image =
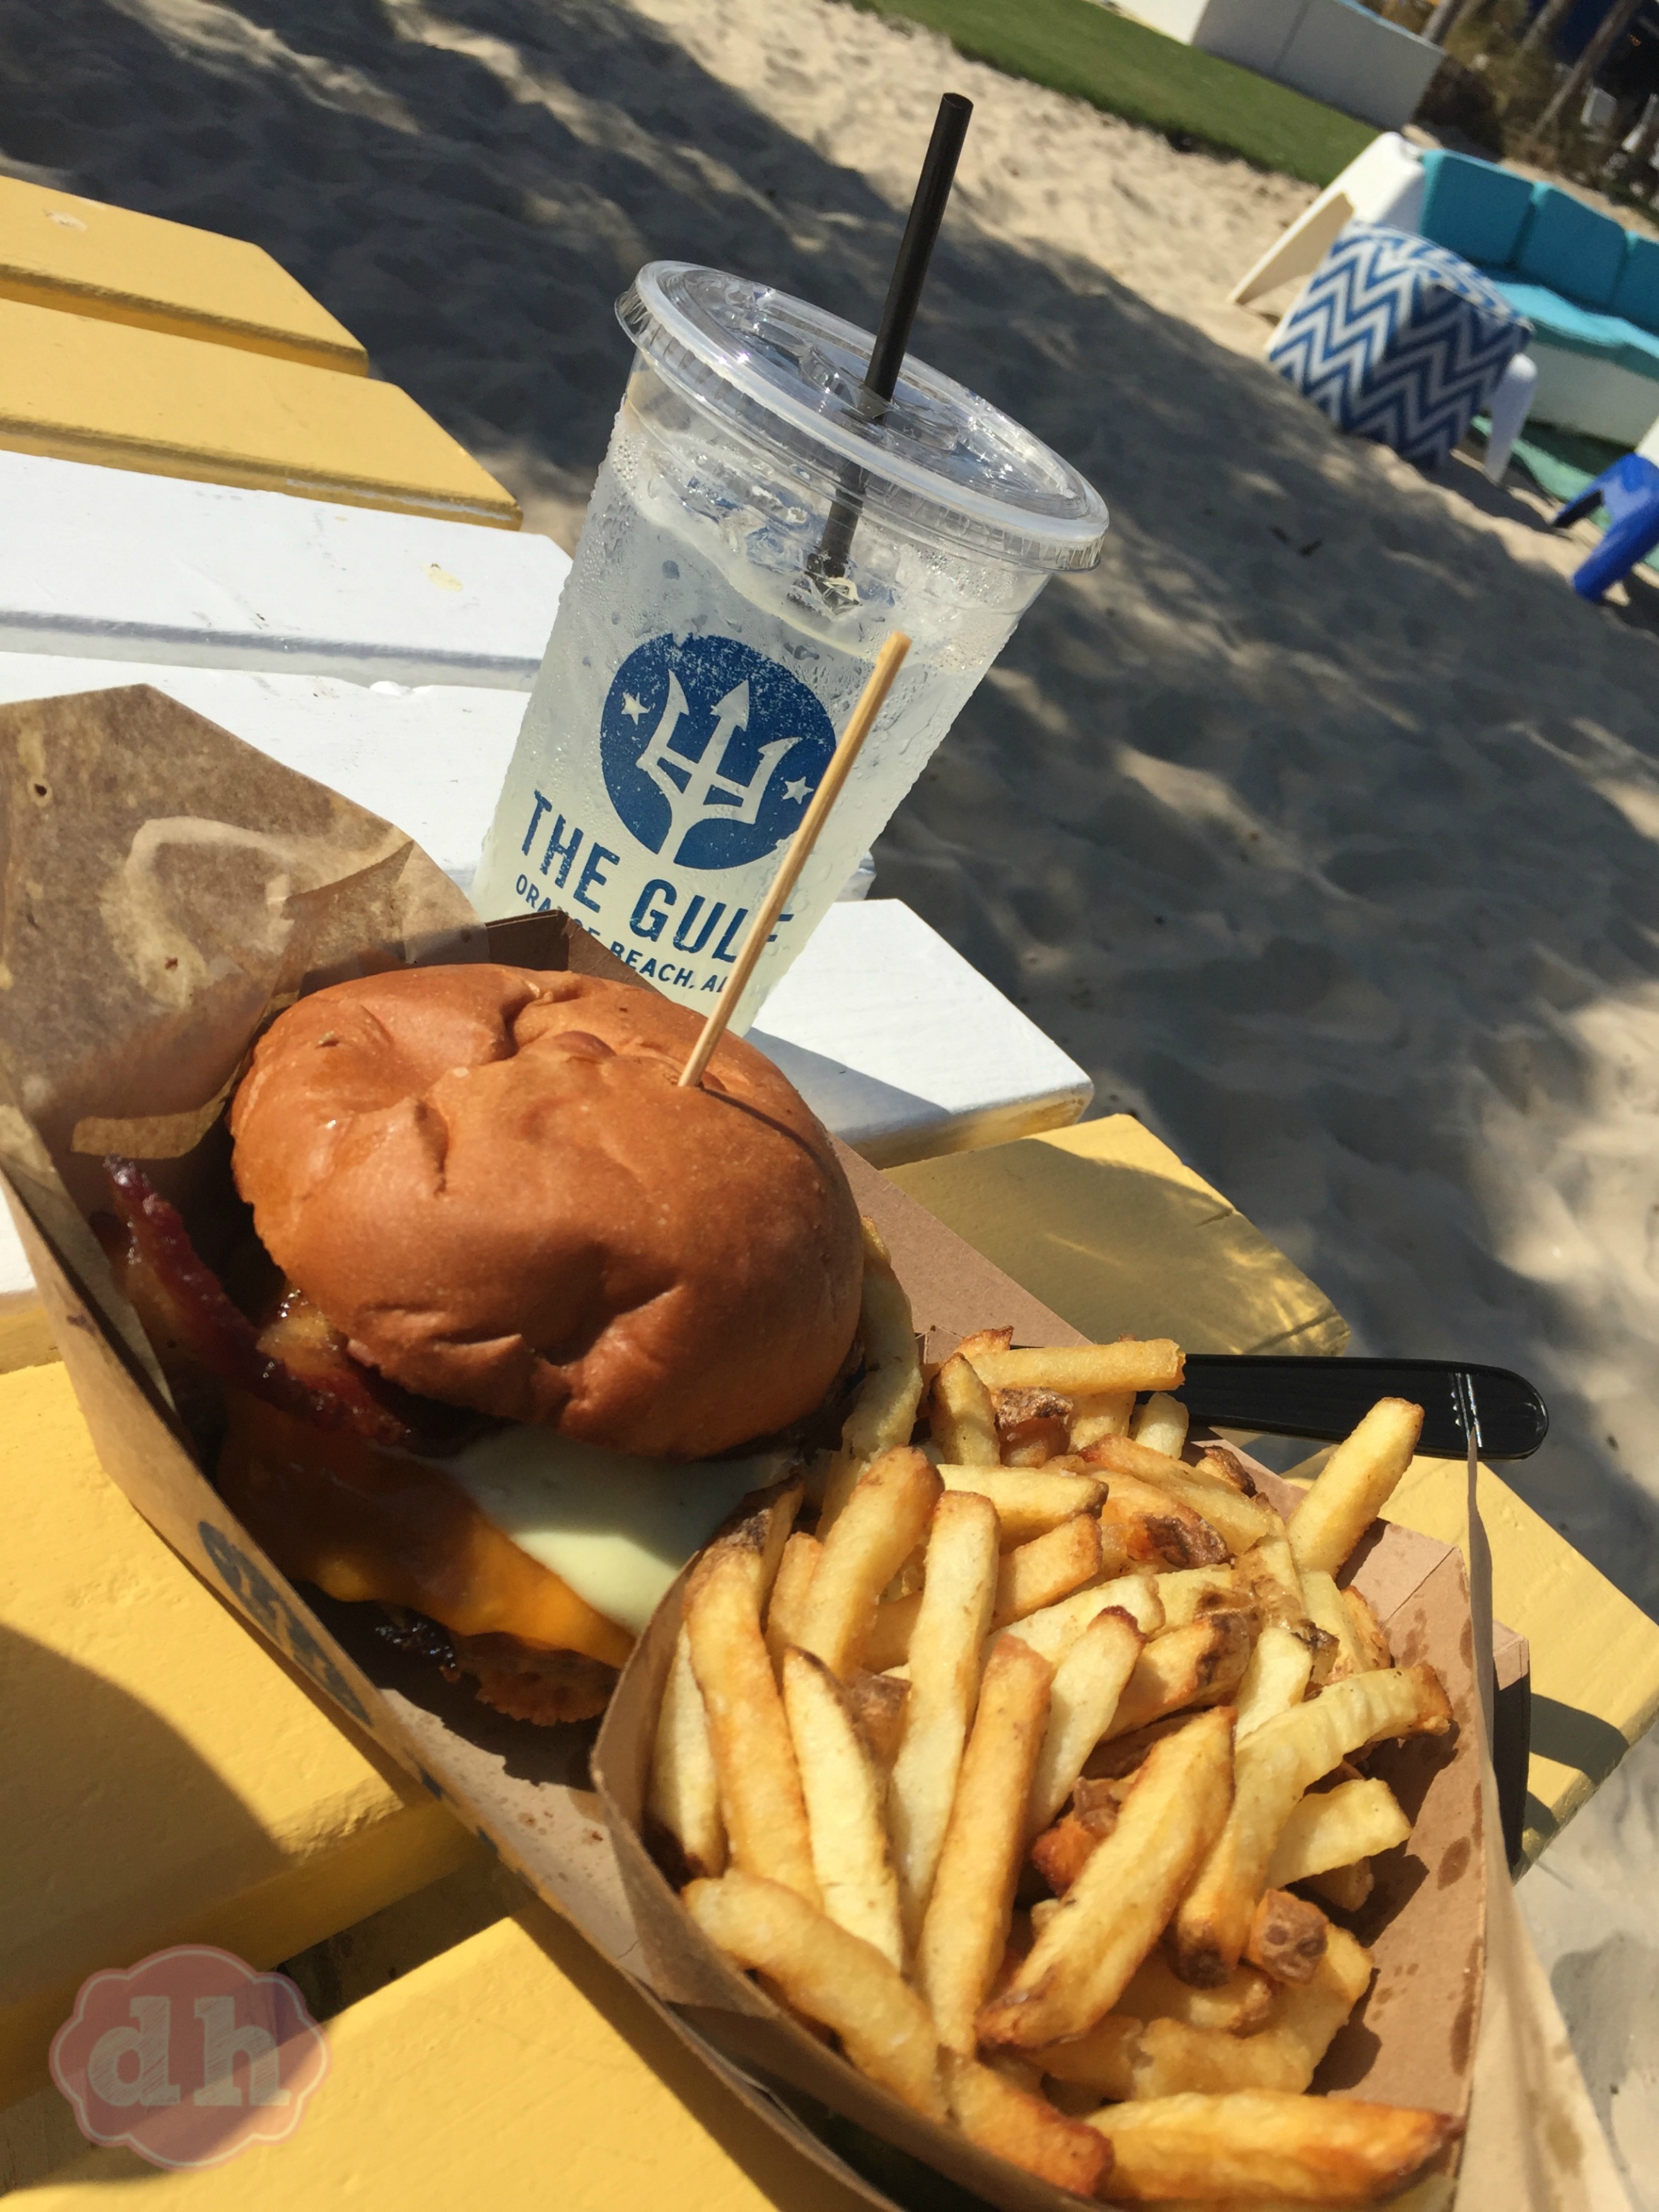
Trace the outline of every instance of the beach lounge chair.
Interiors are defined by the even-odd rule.
[[[1419,153],[1400,133],[1389,131],[1378,137],[1327,187],[1227,295],[1230,302],[1245,306],[1285,283],[1313,272],[1346,223],[1354,219],[1415,232],[1425,182]]]
[[[1538,420],[1633,447],[1659,416],[1659,240],[1627,230],[1560,188],[1528,179],[1492,162],[1435,148],[1421,155],[1391,132],[1378,138],[1323,192],[1234,288],[1228,298],[1242,306],[1315,269],[1346,222],[1354,217],[1416,233],[1471,262],[1535,331],[1530,350],[1538,372],[1530,411]]]

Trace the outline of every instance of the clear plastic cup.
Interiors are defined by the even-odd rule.
[[[1108,520],[1101,498],[1077,472],[1010,418],[948,378],[908,358],[893,401],[870,420],[860,389],[872,338],[837,318],[763,286],[690,264],[651,263],[617,305],[637,356],[483,855],[472,896],[486,919],[561,906],[658,988],[706,1012],[719,993],[884,640],[895,629],[913,640],[908,657],[732,1021],[744,1028],[908,792],[1049,573],[1095,565]],[[823,535],[837,501],[859,514],[845,562],[823,558]]]

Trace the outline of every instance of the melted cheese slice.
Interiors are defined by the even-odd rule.
[[[631,1456],[571,1440],[544,1427],[517,1426],[481,1438],[439,1468],[508,1539],[602,1614],[637,1637],[677,1575],[745,1493],[781,1480],[790,1459],[781,1452],[739,1460],[678,1463]]]

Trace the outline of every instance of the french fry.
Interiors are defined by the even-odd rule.
[[[817,1536],[799,1530],[791,1534],[785,1547],[766,1610],[764,1635],[775,1669],[781,1669],[785,1648],[799,1642],[804,1631],[807,1600],[823,1547]]]
[[[658,1719],[647,1799],[649,1818],[674,1838],[688,1877],[716,1876],[724,1869],[726,1839],[720,1808],[718,1783],[703,1703],[691,1666],[689,1635],[681,1625]]]
[[[1004,1464],[1039,1468],[1067,1449],[1072,1406],[1070,1399],[1059,1393],[1042,1389],[1020,1389],[992,1391],[1000,1455]]]
[[[1290,1540],[1298,1569],[1320,1568],[1334,1574],[1388,1500],[1413,1457],[1422,1426],[1422,1408],[1401,1399],[1383,1399],[1372,1407],[1346,1441],[1337,1446],[1288,1524]]]
[[[1460,2124],[1442,2113],[1334,2097],[1310,2097],[1269,2091],[1244,2091],[1214,2096],[1194,2093],[1109,2106],[1089,2120],[1107,2136],[1115,2154],[1109,2185],[1114,2199],[1129,2203],[1193,2197],[1207,2200],[1234,2196],[1334,2207],[1368,2204],[1407,2179],[1461,2131]]]
[[[840,1927],[787,1887],[736,1871],[719,1880],[692,1882],[681,1902],[710,1941],[744,1966],[769,1977],[795,2008],[836,2033],[852,2064],[917,2111],[942,2122],[948,2112],[939,2077],[936,2037],[925,2002],[876,1948]]]
[[[710,1549],[717,1547],[744,1559],[754,1587],[758,1608],[764,1613],[803,1496],[804,1484],[799,1477],[771,1490],[750,1494],[741,1500],[711,1540]]]
[[[1267,1720],[1301,1703],[1310,1681],[1312,1657],[1306,1638],[1277,1622],[1269,1622],[1261,1629],[1239,1689],[1235,1743],[1241,1742]]]
[[[975,1331],[958,1343],[956,1354],[975,1363],[985,1356],[1006,1351],[1012,1342],[1012,1326]]]
[[[1298,2082],[1295,2056],[1275,2052],[1267,2066],[1252,2066],[1252,2057],[1277,2008],[1274,1985],[1252,1966],[1243,1966],[1225,1989],[1197,1991],[1177,1981],[1154,1950],[1121,1996],[1121,2012],[1109,2013],[1085,2034],[1030,2054],[1046,2077],[1107,2097],[1169,2097],[1184,2088],[1306,2088],[1319,2057]],[[1214,2006],[1214,2017],[1194,2017],[1198,2006]],[[1348,2015],[1346,2005],[1326,2040]]]
[[[872,1943],[901,1972],[904,1965],[897,1886],[884,1820],[884,1781],[862,1739],[846,1692],[823,1661],[793,1647],[785,1652],[782,1668],[783,1701],[805,1801],[812,1860],[824,1913],[839,1926]]]
[[[846,1507],[824,1539],[801,1621],[800,1648],[814,1651],[838,1676],[860,1662],[882,1592],[921,1540],[943,1486],[923,1454],[907,1446],[890,1448],[872,1462],[847,1500]]]
[[[962,1347],[988,1389],[1030,1388],[1053,1390],[1073,1399],[1127,1389],[1138,1392],[1179,1388],[1184,1370],[1180,1348],[1166,1339],[1144,1341],[1127,1340],[1110,1345],[973,1351]]]
[[[964,2135],[982,2148],[1064,2189],[1085,2197],[1093,2194],[1109,2165],[1109,2150],[1098,2130],[1060,2115],[1046,2100],[994,2069],[946,2050],[939,2056],[952,2115]]]
[[[1098,1613],[1114,1606],[1127,1611],[1145,1636],[1155,1636],[1163,1626],[1163,1610],[1153,1577],[1130,1573],[1070,1596],[1023,1618],[1016,1628],[998,1634],[1014,1634],[1055,1665]]]
[[[1127,1435],[1134,1410],[1136,1398],[1132,1389],[1073,1396],[1069,1439],[1071,1451],[1079,1452],[1109,1436]]]
[[[902,1737],[904,1715],[910,1689],[908,1681],[862,1669],[853,1669],[842,1684],[855,1723],[868,1750],[884,1774],[890,1771]]]
[[[1036,2061],[1052,2078],[1086,2087],[1120,2100],[1149,2100],[1192,2092],[1216,2094],[1253,2089],[1304,2094],[1325,2051],[1367,1986],[1372,1968],[1370,1956],[1346,1931],[1333,1928],[1328,1948],[1305,1985],[1280,1989],[1265,2008],[1261,2031],[1239,2034],[1163,2015],[1141,2020],[1127,2013],[1111,2014],[1078,2042],[1035,2055]]]
[[[989,1498],[998,1511],[1000,1544],[1007,1548],[1038,1537],[1080,1513],[1096,1513],[1106,1496],[1106,1483],[1092,1476],[1044,1468],[1027,1469],[941,1462],[937,1471],[947,1491],[971,1492]]]
[[[1099,1743],[1085,1764],[1084,1781],[1079,1782],[1074,1800],[1085,1802],[1084,1793],[1131,1778],[1140,1766],[1156,1743],[1185,1728],[1192,1717],[1189,1710],[1179,1710],[1120,1736],[1111,1736]]]
[[[989,1393],[969,1360],[957,1352],[944,1363],[933,1383],[929,1408],[930,1433],[942,1459],[957,1466],[997,1465],[1000,1456],[995,1417]]]
[[[1122,1692],[1146,1642],[1132,1618],[1120,1607],[1100,1612],[1054,1667],[1047,1730],[1032,1781],[1025,1826],[1028,1838],[1048,1827],[1073,1791],[1087,1758],[1112,1721]]]
[[[1245,2037],[1267,2026],[1275,2001],[1274,1985],[1255,1968],[1242,1965],[1227,1981],[1214,1990],[1197,1990],[1179,1980],[1159,1948],[1152,1952],[1137,1971],[1118,2002],[1121,2012],[1145,2019],[1170,2018],[1191,2026]]]
[[[1140,2016],[1122,2010],[1107,2014],[1083,2034],[1030,2054],[1047,2080],[1114,2100],[1133,2097],[1137,2060],[1146,2022]],[[1082,2109],[1082,2100],[1066,2100],[1071,2109]]]
[[[1225,1826],[1179,1907],[1173,1929],[1173,1960],[1181,1977],[1201,1986],[1224,1980],[1243,1954],[1275,1846],[1296,1805],[1310,1786],[1350,1753],[1371,1741],[1415,1733],[1444,1733],[1451,1711],[1433,1668],[1421,1665],[1364,1674],[1328,1686],[1319,1698],[1266,1722],[1237,1748],[1235,1797]]]
[[[909,1642],[909,1689],[902,1733],[890,1780],[888,1814],[906,1931],[913,1938],[921,1924],[948,1823],[964,1747],[980,1688],[982,1655],[994,1601],[998,1555],[996,1513],[989,1501],[975,1494],[951,1492],[942,1496],[934,1510],[928,1542],[927,1578]]]
[[[1164,1607],[1165,1628],[1184,1626],[1207,1612],[1245,1609],[1253,1602],[1244,1580],[1236,1565],[1217,1565],[1160,1573],[1156,1584]]]
[[[1091,1448],[1085,1458],[1105,1474],[1112,1498],[1127,1496],[1129,1481],[1141,1486],[1133,1493],[1139,1499],[1142,1489],[1153,1491],[1195,1514],[1223,1539],[1230,1552],[1240,1555],[1282,1530],[1277,1516],[1265,1501],[1245,1496],[1229,1481],[1209,1475],[1133,1440],[1109,1438]]]
[[[923,1595],[919,1590],[902,1597],[883,1600],[878,1606],[860,1649],[863,1667],[880,1675],[890,1669],[906,1663]]]
[[[1188,1506],[1220,1534],[1235,1556],[1246,1553],[1260,1541],[1274,1534],[1279,1525],[1277,1516],[1265,1501],[1246,1497],[1225,1484],[1206,1482],[1196,1479],[1196,1471],[1185,1471],[1149,1486],[1161,1488],[1167,1498]]]
[[[1194,1465],[1187,1463],[1177,1455],[1158,1449],[1133,1435],[1105,1437],[1083,1453],[1086,1462],[1109,1475],[1118,1473],[1157,1486],[1168,1480],[1197,1482],[1207,1489],[1227,1489],[1234,1495],[1248,1495],[1236,1465],[1214,1463],[1206,1459]]]
[[[1108,1497],[1100,1511],[1103,1529],[1119,1531],[1127,1559],[1154,1571],[1179,1571],[1227,1562],[1230,1550],[1221,1534],[1185,1504],[1134,1478],[1114,1473],[1109,1479]]]
[[[690,1662],[705,1710],[731,1861],[741,1871],[784,1884],[816,1908],[819,1899],[800,1779],[777,1685],[759,1625],[759,1599],[752,1556],[719,1542],[705,1553],[686,1585],[685,1619]]]
[[[975,2050],[975,2019],[993,1983],[1007,1938],[1025,1838],[1024,1812],[1048,1717],[1053,1671],[1048,1662],[1012,1638],[1000,1645],[985,1668],[975,1717],[962,1762],[957,1789],[916,1950],[915,1980],[932,2012],[941,2045],[969,2057]]]
[[[1254,1586],[1265,1618],[1274,1620],[1297,1629],[1307,1620],[1298,1570],[1282,1522],[1271,1533],[1249,1550],[1237,1563],[1242,1575]]]
[[[1323,1875],[1395,1847],[1411,1834],[1411,1824],[1384,1780],[1371,1778],[1343,1783],[1329,1791],[1304,1796],[1291,1814],[1279,1838],[1265,1877],[1269,1889],[1284,1889],[1293,1882]]]
[[[1244,1959],[1279,1984],[1303,1984],[1311,1980],[1325,1953],[1329,1924],[1317,1906],[1310,1901],[1269,1888],[1258,1902],[1244,1950]]]
[[[1161,1392],[1154,1393],[1134,1417],[1128,1432],[1133,1439],[1147,1448],[1178,1459],[1186,1439],[1189,1418],[1185,1404]]]
[[[1258,1495],[1256,1484],[1242,1455],[1231,1447],[1213,1441],[1202,1447],[1200,1458],[1188,1470],[1194,1480],[1217,1482],[1249,1498]]]
[[[1365,1670],[1352,1617],[1331,1575],[1322,1568],[1302,1568],[1299,1576],[1310,1620],[1334,1639],[1337,1650],[1327,1680],[1336,1680]]]
[[[1000,1628],[1046,1607],[1101,1575],[1103,1550],[1100,1524],[1092,1516],[1083,1514],[1002,1555],[998,1571],[993,1616],[993,1628]]]
[[[1310,1682],[1320,1686],[1328,1679],[1339,1652],[1335,1641],[1309,1618],[1296,1562],[1283,1524],[1274,1514],[1274,1532],[1238,1560],[1238,1568],[1260,1609],[1263,1624],[1273,1620],[1294,1631],[1307,1644],[1311,1655]]]
[[[1037,1835],[1030,1845],[1030,1861],[1054,1893],[1053,1903],[1068,1891],[1095,1850],[1116,1826],[1116,1807],[1109,1803],[1085,1814],[1073,1809]]]
[[[1393,1663],[1389,1641],[1375,1608],[1363,1593],[1351,1585],[1340,1590],[1360,1655],[1362,1671],[1386,1668]]]
[[[898,1282],[883,1240],[868,1218],[863,1221],[865,1265],[858,1334],[867,1367],[853,1407],[843,1425],[841,1447],[830,1462],[817,1533],[822,1540],[839,1518],[864,1471],[884,1451],[909,1443],[921,1401],[922,1378],[908,1298]]]
[[[981,2041],[1031,2050],[1084,2033],[1113,2008],[1130,1978],[1152,1948],[1183,1891],[1224,1828],[1231,1791],[1231,1712],[1224,1709],[1203,1714],[1154,1747],[1123,1803],[1115,1832],[1100,1844],[1056,1911],[1049,1917],[1011,1985],[981,2010],[978,2025]]]
[[[1368,1861],[1359,1861],[1346,1866],[1334,1868],[1307,1879],[1306,1885],[1337,1910],[1352,1914],[1358,1912],[1368,1902],[1375,1885],[1375,1875]]]
[[[1141,1653],[1102,1740],[1110,1741],[1184,1708],[1226,1698],[1240,1683],[1251,1655],[1251,1627],[1248,1616],[1239,1613],[1218,1613],[1203,1617],[1183,1627],[1152,1638]]]

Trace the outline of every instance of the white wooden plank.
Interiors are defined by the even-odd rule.
[[[528,690],[538,666],[570,559],[549,538],[4,452],[0,472],[0,649],[264,671],[329,673],[351,680]]]
[[[876,1166],[885,1166],[1003,1141],[1080,1119],[1094,1094],[1091,1077],[901,901],[873,898],[835,905],[763,1005],[750,1038],[787,1073],[825,1124]]]

